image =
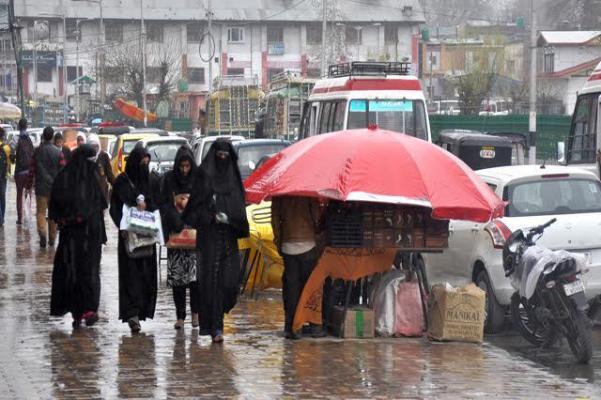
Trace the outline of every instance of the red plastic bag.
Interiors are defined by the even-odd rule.
[[[422,337],[425,329],[421,295],[417,279],[409,282],[401,282],[397,290],[395,309],[395,327],[394,332],[395,336]]]

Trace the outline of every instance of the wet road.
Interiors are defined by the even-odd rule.
[[[567,349],[540,354],[533,351],[520,339],[511,334],[496,336],[482,345],[454,343],[431,343],[424,339],[341,340],[332,338],[291,342],[282,339],[283,316],[278,292],[264,294],[257,300],[243,299],[226,321],[224,345],[212,345],[208,337],[199,337],[187,322],[184,332],[176,332],[172,327],[175,318],[170,289],[160,288],[155,320],[143,324],[143,334],[132,337],[127,326],[118,321],[116,231],[111,228],[102,263],[101,321],[92,328],[72,329],[68,315],[64,319],[48,317],[53,250],[39,250],[33,218],[20,228],[15,226],[14,205],[14,186],[10,183],[7,222],[0,235],[0,399],[75,398],[162,398],[185,397],[230,398],[422,398],[556,398],[601,397],[601,360],[597,354],[591,367],[573,367]],[[598,349],[601,342],[598,330],[595,338]]]

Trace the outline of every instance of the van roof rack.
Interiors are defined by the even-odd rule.
[[[328,77],[366,76],[406,75],[409,75],[411,63],[407,62],[353,62],[349,63],[342,63],[328,66]]]

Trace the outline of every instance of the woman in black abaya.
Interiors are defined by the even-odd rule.
[[[237,163],[237,156],[230,142],[218,140],[211,147],[204,159],[192,191],[190,200],[183,216],[184,223],[197,228],[197,247],[200,251],[200,322],[201,334],[211,334],[214,342],[219,343],[223,341],[223,318],[235,305],[239,291],[240,262],[238,253],[237,240],[248,236],[249,230],[245,207],[244,190]]]
[[[52,282],[51,305],[51,315],[60,316],[71,311],[73,318],[73,327],[78,327],[83,319],[89,327],[98,320],[98,313],[100,290],[100,266],[102,247],[106,240],[103,212],[107,205],[100,186],[100,180],[95,163],[88,159],[96,156],[91,146],[83,145],[74,152],[71,163],[61,170],[55,179],[52,188],[49,206],[49,218],[58,224],[60,231],[59,243],[55,256]]]
[[[140,321],[154,316],[157,293],[157,269],[156,248],[149,257],[135,258],[128,256],[125,246],[124,232],[120,231],[118,243],[119,295],[119,318],[124,322],[128,323],[132,333],[137,333],[141,330]],[[119,175],[115,180],[111,197],[110,212],[113,221],[119,229],[124,204],[130,207],[137,207],[141,210],[153,211],[157,208],[151,195],[148,164],[151,156],[141,146],[136,146],[128,157],[125,172]]]

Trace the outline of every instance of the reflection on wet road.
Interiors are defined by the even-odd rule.
[[[127,326],[118,321],[116,235],[112,226],[102,262],[101,320],[94,328],[71,329],[70,318],[50,318],[48,314],[53,250],[38,250],[33,219],[18,229],[15,224],[12,184],[8,192],[9,212],[5,228],[0,233],[0,398],[34,399],[39,398],[155,398],[190,397],[267,399],[285,397],[316,398],[484,398],[495,396],[500,398],[601,397],[598,354],[592,366],[583,370],[569,363],[570,354],[565,347],[560,353],[533,354],[521,339],[510,335],[496,337],[482,346],[456,343],[430,343],[424,339],[375,339],[371,340],[309,339],[292,342],[284,340],[281,333],[283,319],[279,292],[271,292],[260,296],[258,300],[243,299],[227,319],[224,345],[213,345],[208,337],[201,337],[188,323],[182,333],[172,329],[175,315],[170,290],[161,286],[155,320],[143,324],[143,334],[132,337]],[[596,344],[600,343],[597,331]]]

